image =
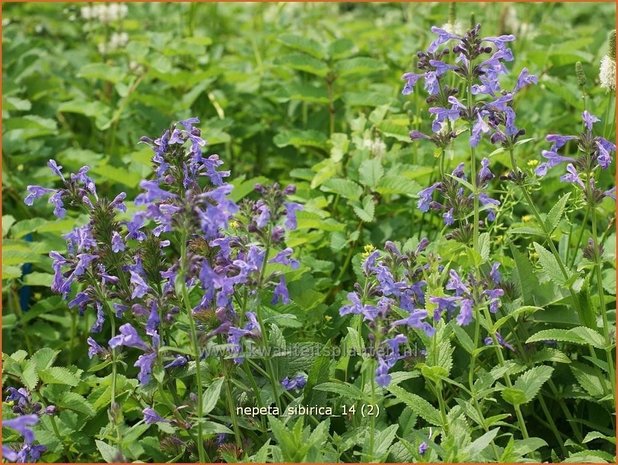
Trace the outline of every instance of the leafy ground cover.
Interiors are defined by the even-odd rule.
[[[3,4],[3,192],[2,242],[3,458],[11,462],[445,462],[490,461],[613,462],[615,454],[615,4],[460,4],[62,4]]]

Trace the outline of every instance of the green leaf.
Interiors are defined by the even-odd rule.
[[[507,388],[502,389],[502,396],[505,401],[511,404],[516,405],[522,404],[526,402],[526,395],[524,391],[520,389],[514,388]]]
[[[370,222],[374,220],[375,208],[375,204],[373,198],[370,196],[364,196],[362,203],[362,209],[354,204],[353,209],[357,216],[364,222]]]
[[[578,383],[588,394],[594,398],[602,398],[610,388],[608,380],[606,377],[600,377],[599,372],[591,367],[575,361],[570,367],[572,372]]]
[[[376,187],[378,183],[384,174],[384,170],[381,163],[380,159],[369,159],[364,161],[360,164],[359,171],[359,176],[361,184],[368,187]]]
[[[375,440],[374,441],[375,445],[373,453],[375,458],[381,458],[387,454],[389,448],[394,440],[396,436],[397,430],[399,426],[398,424],[394,424],[389,426],[383,430],[378,432],[375,436]]]
[[[121,452],[116,448],[100,440],[94,440],[97,448],[101,454],[102,458],[108,463],[121,462],[123,461]]]
[[[314,147],[326,150],[327,140],[323,133],[315,130],[303,130],[294,129],[290,130],[285,130],[276,135],[273,140],[276,146],[282,148],[287,146],[302,147]]]
[[[75,386],[79,384],[80,378],[73,373],[68,369],[64,367],[52,367],[39,371],[39,375],[42,381],[47,384],[57,384]]]
[[[554,231],[561,219],[567,202],[569,199],[571,193],[569,192],[560,198],[556,204],[552,207],[545,220],[545,224],[547,229],[550,233]]]
[[[411,196],[416,196],[421,189],[421,187],[417,182],[403,176],[395,175],[386,175],[380,179],[376,188],[374,190],[382,195],[388,195],[397,194]]]
[[[254,191],[256,184],[268,184],[269,180],[265,177],[259,176],[244,181],[243,177],[237,178],[233,181],[231,183],[234,187],[230,195],[231,200],[237,202],[245,197]]]
[[[331,159],[335,162],[340,162],[348,151],[349,147],[349,140],[347,134],[343,133],[333,133],[330,138],[331,146],[331,152],[330,150]]]
[[[297,101],[301,101],[314,104],[327,104],[329,100],[327,92],[325,88],[313,86],[314,85],[293,83],[284,87],[284,89],[288,99]]]
[[[35,390],[39,380],[36,367],[36,361],[31,359],[26,364],[21,375],[21,379],[24,385],[31,391]]]
[[[23,283],[24,285],[35,286],[51,287],[53,280],[53,275],[48,273],[34,272],[24,275]]]
[[[95,415],[95,411],[91,403],[87,401],[84,397],[77,393],[73,392],[67,392],[62,396],[61,401],[57,402],[57,406],[66,409],[72,410],[76,412],[84,414],[91,417]]]
[[[112,183],[118,183],[132,188],[136,188],[141,180],[141,176],[134,172],[128,171],[126,168],[124,169],[104,164],[100,164],[93,167],[91,171]]]
[[[111,82],[115,84],[121,82],[125,74],[121,68],[108,65],[104,63],[89,63],[80,68],[77,74],[77,77],[81,77],[89,79],[97,79]]]
[[[64,102],[59,105],[57,109],[58,113],[76,113],[81,114],[90,118],[93,118],[98,129],[102,129],[109,121],[110,108],[99,101],[94,101],[90,102],[83,100],[71,100],[73,101]]]
[[[355,52],[355,43],[351,39],[347,38],[341,38],[335,40],[329,44],[328,51],[330,57],[334,60],[338,60],[344,58],[346,58]]]
[[[222,386],[223,386],[224,378],[216,378],[203,395],[203,411],[204,415],[209,414],[215,407],[219,399]]]
[[[3,238],[7,236],[9,231],[11,227],[15,222],[16,221],[14,217],[10,215],[3,215],[2,218],[2,236]]]
[[[415,413],[434,426],[444,426],[441,419],[440,412],[427,401],[423,398],[415,394],[408,392],[400,387],[398,386],[391,386],[387,388],[399,401],[403,402]]]
[[[60,351],[57,351],[50,348],[42,348],[32,355],[31,360],[35,363],[37,371],[40,371],[48,368],[52,366],[57,357],[60,353]]]
[[[354,75],[366,75],[384,70],[386,65],[381,61],[373,58],[365,57],[355,57],[353,58],[345,59],[340,61],[335,64],[335,71],[339,77]]]
[[[534,247],[539,257],[539,262],[544,272],[556,283],[560,285],[565,285],[569,279],[568,274],[566,278],[561,269],[557,260],[552,253],[539,244],[534,241]]]
[[[495,428],[487,432],[478,438],[470,444],[465,448],[465,452],[468,456],[467,458],[471,461],[479,460],[483,458],[481,454],[490,444],[495,438],[499,432],[499,428]]]
[[[278,37],[278,41],[285,45],[287,47],[310,55],[318,59],[323,59],[325,56],[325,51],[320,43],[310,38],[292,34],[283,34]]]
[[[521,375],[520,376],[515,383],[514,387],[523,391],[524,393],[525,399],[524,403],[530,402],[535,398],[543,384],[548,380],[549,380],[554,370],[551,366],[539,365],[528,370]]]
[[[363,392],[355,386],[345,383],[326,382],[321,384],[314,387],[315,390],[329,392],[337,394],[344,398],[361,400],[363,397]]]
[[[526,342],[527,343],[551,340],[550,341],[566,342],[583,345],[589,344],[596,348],[601,349],[605,349],[605,341],[602,335],[590,328],[580,326],[569,330],[553,328],[555,329],[541,330],[529,338]]]
[[[321,190],[329,192],[333,192],[339,195],[344,198],[351,200],[358,200],[363,192],[362,187],[353,181],[347,179],[339,178],[332,178],[327,181],[322,185]]]
[[[316,75],[324,78],[328,72],[328,67],[326,63],[309,55],[302,53],[293,53],[282,56],[275,60],[275,64],[278,65]]]

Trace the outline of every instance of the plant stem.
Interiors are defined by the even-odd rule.
[[[225,359],[222,356],[221,361],[223,367],[225,379],[226,394],[228,401],[228,407],[230,414],[235,435],[235,439],[236,445],[240,448],[242,445],[242,441],[240,429],[238,423],[238,419],[236,413],[236,409],[234,399],[232,393],[230,378],[229,372],[226,365]]]
[[[569,279],[569,275],[561,257],[556,248],[551,237],[551,231],[549,231],[530,195],[526,188],[518,183],[521,191],[525,198],[528,205],[545,236],[545,238],[550,250],[559,266],[561,272],[566,281]],[[583,319],[582,324],[587,324],[581,310],[578,298],[571,284],[568,284],[568,288],[573,305],[581,319]],[[515,159],[513,149],[511,146],[509,152],[513,171],[516,173],[520,172]]]
[[[603,282],[601,265],[600,246],[598,241],[596,212],[594,210],[591,212],[592,234],[595,252],[594,255],[598,297],[599,297],[599,308],[602,318],[604,334],[606,340],[605,349],[607,357],[608,372],[612,389],[612,402],[615,407],[616,388],[616,384],[613,358],[611,349],[612,343],[609,324],[607,316],[607,311],[605,303],[605,295],[603,287]]]
[[[584,219],[582,223],[582,227],[581,227],[573,254],[571,258],[570,267],[573,267],[575,260],[577,256],[577,251],[580,247],[583,236],[584,231],[584,227],[587,223],[588,217],[590,213],[590,208],[588,208],[585,213]]]
[[[522,432],[524,439],[528,439],[529,437],[528,433],[523,416],[521,412],[520,406],[518,404],[514,404],[514,408],[521,433]],[[505,360],[501,350],[500,345],[498,341],[496,335],[496,331],[492,328],[490,333],[495,349],[496,354],[498,358],[500,366],[504,368]],[[505,372],[504,377],[507,387],[512,388],[513,385],[508,372]],[[488,325],[491,325],[491,315],[488,308],[485,305],[484,310]]]
[[[197,404],[196,408],[197,422],[197,446],[199,461],[205,463],[205,455],[202,424],[203,410],[203,390],[201,376],[200,361],[201,357],[198,340],[196,327],[192,312],[191,303],[190,303],[188,290],[186,285],[187,269],[187,233],[183,232],[181,236],[181,255],[180,259],[182,272],[181,279],[182,297],[189,322],[190,332],[190,336],[196,367],[196,374]]]

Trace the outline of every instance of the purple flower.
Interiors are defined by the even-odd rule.
[[[103,329],[103,325],[105,321],[105,313],[104,313],[102,304],[100,302],[96,302],[95,304],[97,312],[96,319],[95,323],[92,326],[90,330],[91,333],[99,333]]]
[[[501,305],[500,297],[504,295],[503,289],[497,288],[495,289],[487,290],[483,291],[484,295],[488,298],[490,311],[495,314]]]
[[[478,174],[479,178],[479,184],[483,184],[489,181],[494,178],[494,174],[490,171],[489,166],[489,161],[487,158],[483,158],[481,162],[481,169],[480,169]]]
[[[576,140],[578,136],[569,136],[554,134],[549,134],[546,138],[547,141],[552,143],[551,151],[556,152],[570,141],[572,140]]]
[[[610,189],[604,192],[603,195],[606,197],[613,198],[611,199],[616,200],[616,194],[615,192],[616,188],[615,186]]]
[[[455,270],[451,269],[449,272],[449,281],[447,282],[446,289],[455,291],[456,296],[460,296],[464,294],[469,294],[470,292],[469,288],[465,285]]]
[[[132,297],[133,299],[137,298],[141,298],[150,291],[150,287],[146,283],[140,274],[139,275],[137,271],[131,270],[130,271],[131,278],[130,281],[133,286]]]
[[[473,321],[473,301],[469,299],[462,299],[460,303],[460,311],[456,319],[458,325],[463,326],[467,325]]]
[[[506,49],[506,45],[504,45],[508,42],[511,42],[515,40],[515,36],[513,35],[501,35],[503,36],[493,37],[488,37],[481,39],[484,41],[490,42],[494,43],[497,49],[501,51],[507,50]]]
[[[176,197],[176,195],[172,193],[162,189],[156,181],[150,181],[144,180],[140,182],[140,187],[147,192],[138,195],[135,199],[135,205],[144,205],[152,203],[161,200],[172,199]]]
[[[578,173],[573,165],[574,164],[569,163],[567,166],[567,174],[563,175],[560,179],[565,182],[573,183],[577,184],[581,187],[584,188],[584,184],[580,178]]]
[[[286,217],[285,226],[288,230],[294,230],[297,226],[296,211],[302,210],[302,205],[294,202],[285,202]]]
[[[423,455],[427,452],[428,448],[428,444],[424,441],[419,445],[418,450],[419,455]]]
[[[2,422],[2,426],[10,428],[16,431],[21,435],[22,435],[26,444],[31,444],[34,440],[34,433],[31,428],[39,422],[39,417],[36,415],[30,414],[32,415],[23,415],[10,420],[6,420]]]
[[[479,194],[479,200],[482,206],[487,207],[488,213],[487,219],[490,221],[495,221],[495,207],[500,205],[500,202],[498,200],[490,198],[484,191]]]
[[[38,461],[43,453],[47,450],[46,446],[41,445],[23,444],[20,450],[16,450],[12,447],[3,445],[2,448],[3,452],[3,456],[8,462],[27,463],[33,463]]]
[[[458,35],[449,32],[441,28],[435,26],[431,28],[432,32],[438,36],[429,46],[427,50],[429,54],[430,53],[435,53],[439,46],[451,40],[456,39],[461,39],[462,37]]]
[[[178,355],[171,362],[164,366],[165,369],[180,367],[185,366],[188,362],[187,358],[183,356],[179,355]]]
[[[437,321],[441,318],[442,314],[446,311],[451,312],[458,308],[458,304],[461,299],[460,297],[447,296],[443,297],[430,297],[429,300],[432,303],[438,305],[434,312],[434,320]]]
[[[452,208],[443,214],[443,218],[445,225],[451,226],[454,222],[454,216],[453,218],[454,209]]]
[[[527,68],[523,68],[520,73],[518,79],[517,83],[513,92],[517,92],[523,88],[529,85],[538,83],[538,80],[536,76],[530,74]]]
[[[272,302],[274,304],[280,303],[287,304],[290,302],[288,291],[286,283],[284,276],[281,276],[279,283],[275,287]]]
[[[112,251],[113,253],[117,253],[125,250],[125,244],[121,236],[118,232],[114,231],[112,234],[112,242],[111,240],[112,247]]]
[[[261,205],[258,209],[259,214],[256,220],[256,224],[258,229],[263,229],[267,225],[269,221],[271,216],[270,214],[270,210],[267,205]]]
[[[418,193],[419,199],[417,205],[421,212],[428,212],[432,198],[433,192],[441,185],[440,181],[433,184],[433,185],[422,190]]]
[[[135,367],[139,367],[140,370],[137,377],[141,385],[147,384],[150,380],[153,365],[156,360],[157,356],[156,352],[151,352],[140,355],[134,365]]]
[[[62,170],[62,166],[58,165],[55,160],[51,159],[47,162],[47,166],[51,169],[52,172],[58,176],[64,181],[65,181],[65,179],[61,171]]]
[[[477,146],[481,138],[482,134],[487,134],[490,130],[489,126],[483,119],[479,113],[477,116],[477,120],[473,126],[472,131],[470,138],[470,144],[473,148]]]
[[[301,389],[306,385],[307,380],[307,376],[301,373],[291,378],[287,377],[282,380],[281,383],[282,387],[287,391]]]
[[[44,188],[40,186],[34,185],[28,185],[27,188],[28,195],[24,198],[24,203],[29,206],[32,206],[34,201],[35,200],[45,195],[55,192],[55,190],[53,189]]]
[[[498,269],[500,267],[500,263],[495,261],[492,265],[489,275],[491,280],[496,284],[499,284],[501,281],[501,275]]]
[[[49,197],[49,202],[54,205],[54,215],[58,218],[64,218],[66,214],[66,209],[64,208],[63,199],[62,201],[63,191],[59,190]]]
[[[152,424],[162,422],[168,422],[168,420],[167,420],[162,417],[153,409],[149,407],[148,407],[143,410],[143,412],[144,420],[145,424]]]
[[[460,114],[460,110],[453,106],[452,108],[434,107],[429,108],[429,113],[435,115],[432,125],[432,131],[439,132],[442,128],[442,123],[446,121],[447,119],[453,122],[459,118]]]
[[[109,344],[111,348],[115,348],[119,346],[124,346],[136,348],[144,350],[148,350],[148,346],[139,336],[136,330],[129,322],[119,327],[120,334],[116,336],[109,340]]]
[[[592,128],[593,124],[600,121],[600,119],[586,111],[585,110],[582,114],[582,119],[586,128],[588,131],[592,131]]]
[[[597,162],[602,169],[606,169],[610,166],[611,162],[611,157],[609,152],[604,145],[600,141],[596,141],[597,151],[598,153],[597,158]]]
[[[293,249],[288,247],[282,250],[275,255],[268,263],[277,263],[289,266],[293,269],[297,269],[299,267],[299,263],[297,260],[290,258],[293,252]]]
[[[366,320],[373,321],[378,312],[377,306],[362,304],[361,300],[356,292],[351,292],[346,296],[351,303],[351,305],[342,306],[339,312],[341,316],[343,316],[351,313],[354,314],[362,314]]]
[[[496,332],[495,335],[498,344],[512,351],[514,351],[514,350],[513,346],[504,340],[504,339],[499,332]],[[492,338],[493,337],[489,336],[484,339],[484,344],[487,345],[491,345],[494,343]]]
[[[553,167],[565,162],[572,162],[576,161],[573,158],[561,156],[556,151],[552,151],[542,150],[542,156],[547,159],[547,162],[541,164],[536,168],[535,173],[539,176],[543,176],[547,173],[548,169],[553,168]]]
[[[88,351],[88,355],[91,360],[95,355],[99,355],[100,356],[105,354],[106,352],[104,348],[95,341],[92,337],[88,337],[87,339],[87,343],[89,347]]]
[[[147,236],[140,230],[144,225],[146,213],[142,211],[135,214],[132,220],[125,223],[127,227],[128,232],[127,237],[134,240],[143,241]]]
[[[430,325],[427,322],[423,321],[427,316],[427,312],[425,310],[415,309],[410,312],[409,317],[393,322],[393,326],[406,325],[409,327],[411,327],[423,330],[428,336],[432,336],[435,332],[435,329]]]
[[[151,308],[149,317],[146,324],[146,334],[151,335],[149,336],[154,336],[157,331],[160,322],[160,318],[158,312],[157,306],[155,301],[153,300],[151,304]]]
[[[402,91],[402,95],[407,95],[411,94],[416,83],[423,75],[419,74],[411,73],[405,73],[402,77],[402,79],[406,81],[406,83]]]

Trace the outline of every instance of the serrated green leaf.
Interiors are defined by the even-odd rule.
[[[339,178],[332,178],[327,181],[321,186],[321,190],[328,192],[332,192],[339,195],[344,198],[351,200],[358,200],[363,192],[362,187],[353,181],[347,179]]]
[[[283,131],[276,135],[273,140],[276,146],[281,148],[286,146],[303,147],[314,147],[322,149],[326,149],[327,141],[326,137],[321,132],[313,130],[300,130],[295,129]]]
[[[385,68],[384,63],[376,59],[367,57],[355,57],[353,58],[345,59],[340,61],[335,64],[335,71],[339,77],[355,75],[366,75],[384,70]]]
[[[74,392],[65,392],[61,399],[57,404],[58,407],[67,409],[93,417],[96,413],[91,403],[87,401],[84,397]]]
[[[425,399],[415,394],[406,391],[398,386],[389,386],[387,389],[399,400],[404,403],[415,413],[434,426],[444,426],[442,423],[440,412]]]
[[[117,448],[106,443],[100,440],[94,440],[97,448],[101,454],[101,456],[107,463],[122,462],[124,461],[121,452]]]
[[[569,192],[560,198],[556,204],[552,207],[545,220],[546,229],[550,232],[554,231],[561,219],[567,202],[568,202],[571,193]]]
[[[210,413],[215,407],[220,397],[221,388],[223,387],[224,378],[216,378],[212,383],[207,389],[203,396],[203,412],[205,415]]]
[[[46,369],[39,371],[39,375],[42,381],[47,384],[59,384],[64,385],[75,386],[79,384],[80,378],[73,373],[68,369],[64,367],[51,367]]]
[[[291,49],[300,51],[322,60],[325,56],[324,49],[320,43],[312,39],[294,34],[283,34],[278,37],[278,41]]]
[[[76,76],[91,79],[96,79],[111,82],[115,84],[121,82],[125,74],[121,68],[112,66],[105,63],[90,63],[81,67]]]
[[[309,55],[302,53],[292,53],[280,57],[275,60],[275,64],[289,68],[323,77],[328,73],[328,67],[326,63]]]
[[[564,275],[557,260],[552,253],[539,244],[535,242],[534,247],[539,257],[539,263],[544,272],[556,283],[560,285],[565,285],[571,276]]]
[[[325,382],[321,384],[314,387],[315,390],[329,392],[334,393],[339,395],[345,399],[355,399],[359,400],[363,398],[363,394],[361,390],[354,386],[346,383]]]
[[[589,344],[596,348],[601,349],[605,348],[605,341],[602,335],[590,328],[580,326],[568,330],[555,328],[553,329],[543,330],[538,332],[529,338],[526,342],[527,343],[551,340],[550,341],[566,342],[583,345]]]
[[[539,365],[528,370],[521,375],[519,377],[515,383],[514,387],[523,391],[525,396],[525,401],[521,403],[527,403],[531,401],[535,398],[543,384],[550,378],[554,370],[553,368],[545,365]]]
[[[355,214],[364,222],[371,222],[374,220],[375,208],[375,204],[373,198],[370,196],[364,196],[362,203],[362,208],[355,205],[353,207]]]
[[[384,174],[384,170],[381,163],[380,159],[369,159],[364,161],[360,164],[359,171],[359,179],[361,183],[365,186],[372,188],[377,186],[380,180]]]
[[[27,361],[21,375],[21,379],[24,385],[31,391],[35,390],[39,380],[39,378],[36,367],[36,362],[32,359]]]

